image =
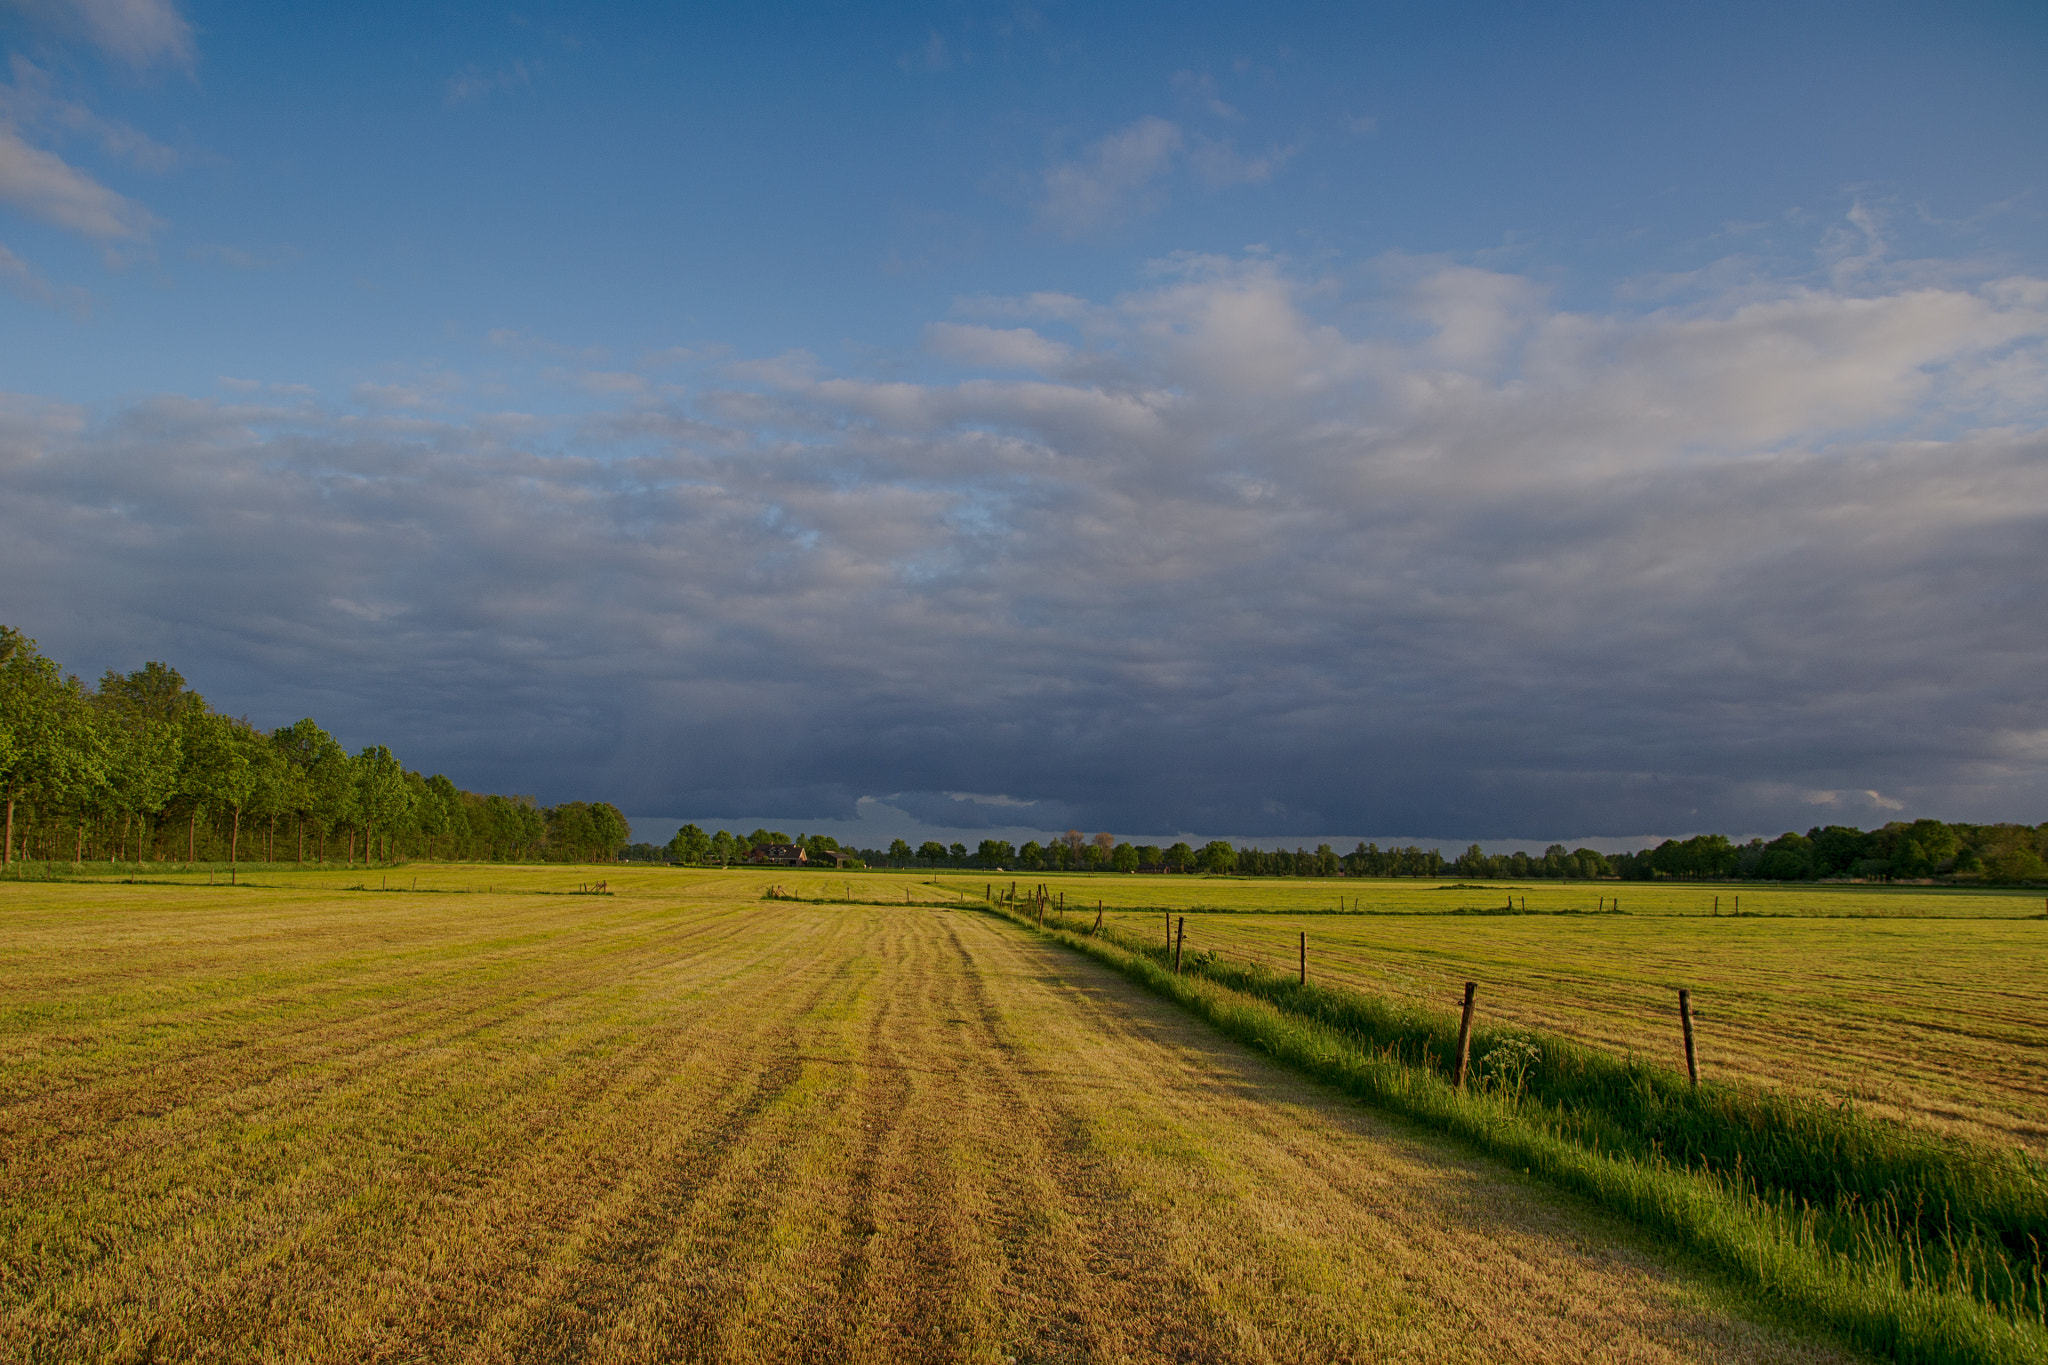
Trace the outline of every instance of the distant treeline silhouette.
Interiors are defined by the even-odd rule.
[[[0,624],[0,793],[6,805],[0,864],[20,861],[390,861],[406,859],[593,861],[612,859],[631,834],[624,816],[610,802],[572,802],[544,810],[526,796],[483,795],[458,789],[446,776],[408,772],[386,746],[372,745],[351,756],[311,718],[268,732],[213,710],[176,670],[157,661],[124,675],[110,670],[90,689],[39,652],[35,640]]]
[[[1449,860],[1438,849],[1412,845],[1386,849],[1361,841],[1350,853],[1339,854],[1331,847],[1264,850],[1217,840],[1198,848],[1182,841],[1167,847],[1129,844],[1103,832],[1090,838],[1073,829],[1044,843],[983,840],[976,849],[929,840],[915,849],[899,838],[886,849],[845,849],[831,836],[797,836],[760,829],[746,836],[685,825],[666,846],[634,845],[627,857],[716,866],[744,861],[754,846],[800,842],[817,862],[829,851],[851,852],[866,866],[879,867],[1200,873],[1292,877],[1404,877],[1479,879],[1766,880],[1793,881],[1847,878],[2017,883],[2048,877],[2048,825],[1999,824],[1979,825],[1922,820],[1893,823],[1869,832],[1837,824],[1738,845],[1721,834],[1666,841],[1654,848],[1613,854],[1553,844],[1541,852],[1486,853],[1476,844]]]

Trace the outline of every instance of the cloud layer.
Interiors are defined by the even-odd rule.
[[[916,381],[832,373],[801,354],[704,370],[695,386],[608,370],[583,386],[595,408],[572,418],[467,409],[448,380],[384,385],[358,405],[166,396],[97,414],[19,397],[0,410],[0,563],[7,613],[75,667],[167,657],[264,724],[313,714],[475,786],[609,796],[632,809],[850,815],[863,795],[1012,825],[1021,800],[1088,828],[1274,833],[1405,830],[1450,839],[1769,829],[1915,813],[2040,819],[2048,740],[2039,705],[2048,651],[2048,280],[1968,277],[1869,261],[1821,282],[1747,278],[1647,309],[1562,310],[1535,280],[1454,263],[1391,259],[1355,279],[1322,278],[1259,256],[1169,260],[1125,297],[981,299],[927,329],[931,371]]]

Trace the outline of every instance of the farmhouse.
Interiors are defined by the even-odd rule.
[[[792,866],[805,865],[809,861],[804,846],[796,844],[768,844],[752,848],[747,859],[754,864]]]

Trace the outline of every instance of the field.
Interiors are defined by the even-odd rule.
[[[1187,912],[1187,948],[1295,971],[1300,933],[1307,933],[1312,977],[1447,1011],[1457,1010],[1465,980],[1481,982],[1481,1019],[1529,1027],[1683,1067],[1676,989],[1692,991],[1703,1074],[1797,1089],[1970,1138],[2048,1154],[2048,1038],[2039,1027],[2039,1002],[2048,998],[2048,925],[2037,893],[1866,886],[1710,889],[1695,886],[1525,883],[1441,890],[1450,883],[1122,877],[1037,879],[1079,909],[1105,904],[1105,920],[1132,935],[1166,935],[1166,914],[1118,906],[1272,908],[1269,914]],[[1626,914],[1447,914],[1504,906],[1509,894],[1532,911],[1592,910],[1621,896]],[[1339,894],[1378,914],[1302,913],[1335,908]]]
[[[390,874],[253,872],[240,885],[0,884],[0,1358],[26,1360],[1494,1360],[1821,1360],[1839,1353],[1748,1320],[1726,1293],[1624,1228],[1491,1163],[1299,1080],[1105,969],[912,879],[594,869],[421,868]],[[774,882],[908,905],[829,905],[760,899]]]

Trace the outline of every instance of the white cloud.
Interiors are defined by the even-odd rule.
[[[36,303],[82,315],[90,310],[90,297],[78,290],[59,290],[4,244],[0,244],[0,283],[18,296]]]
[[[170,0],[16,0],[21,8],[86,39],[113,57],[133,67],[144,68],[162,63],[190,68],[195,56],[192,26]]]
[[[595,395],[627,395],[644,393],[649,387],[648,380],[642,375],[632,372],[585,370],[572,371],[557,368],[545,371],[542,378]]]
[[[0,86],[0,119],[20,127],[31,127],[50,132],[80,134],[94,138],[105,153],[149,173],[164,173],[178,168],[186,159],[184,154],[123,123],[102,118],[83,105],[56,95],[50,74],[18,54],[11,57],[12,84]]]
[[[1183,70],[1174,74],[1171,83],[1173,88],[1212,115],[1234,121],[1243,118],[1238,110],[1220,98],[1214,78],[1209,74]]]
[[[898,60],[898,66],[905,71],[943,72],[951,69],[953,62],[952,53],[944,37],[935,30],[931,30],[922,46],[914,52],[904,54]]]
[[[1042,223],[1068,236],[1078,236],[1115,225],[1156,207],[1155,182],[1169,170],[1184,141],[1179,126],[1155,116],[1147,116],[1093,143],[1079,159],[1057,164],[1045,172],[1038,214]]]
[[[926,348],[936,355],[961,364],[987,368],[1029,369],[1045,372],[1060,368],[1072,354],[1070,347],[1048,339],[1029,328],[1004,329],[941,322],[928,325],[925,335]]]
[[[1218,189],[1247,184],[1265,183],[1297,153],[1293,146],[1271,148],[1261,156],[1240,154],[1234,144],[1227,140],[1199,139],[1190,153],[1190,161],[1208,189]]]
[[[493,94],[531,85],[531,73],[524,60],[514,60],[508,65],[489,72],[472,63],[448,78],[444,88],[444,104],[451,106],[477,102]]]
[[[86,427],[75,413],[0,402],[0,566],[25,624],[90,594],[100,658],[183,657],[161,637],[184,630],[264,685],[263,706],[314,687],[409,756],[480,786],[502,779],[610,791],[642,809],[845,811],[874,791],[916,813],[1009,800],[1085,828],[1412,830],[1435,837],[1644,830],[1805,828],[1819,811],[1991,818],[2034,810],[2048,787],[2034,746],[2048,644],[2025,604],[2048,598],[2040,541],[2048,516],[2048,284],[2012,279],[1856,291],[1753,279],[1679,309],[1567,311],[1536,280],[1447,261],[1389,261],[1383,290],[1366,298],[1272,260],[1188,256],[1116,299],[976,300],[981,317],[1031,319],[1033,328],[934,324],[927,343],[948,360],[1035,373],[928,384],[847,376],[802,353],[725,367],[726,388],[683,405],[622,385],[584,419],[461,411],[452,381],[398,374],[357,407],[152,399]]]
[[[0,197],[33,216],[102,242],[144,241],[160,223],[145,209],[102,185],[52,153],[28,145],[13,128],[0,126]]]

